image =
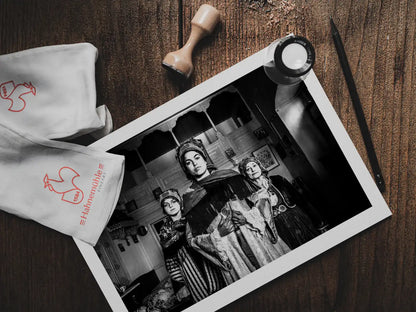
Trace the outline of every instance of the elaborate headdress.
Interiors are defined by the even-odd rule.
[[[260,168],[264,176],[267,176],[268,171],[267,171],[261,163],[256,157],[252,156],[253,157],[249,157],[245,158],[239,163],[238,168],[240,173],[246,177],[248,177],[246,171],[246,167],[248,163],[253,162],[257,164]]]
[[[171,188],[173,189],[169,189],[161,193],[160,197],[159,198],[159,202],[161,205],[162,207],[163,201],[167,198],[173,198],[177,200],[180,204],[182,208],[182,198],[178,191],[178,190]]]
[[[201,140],[197,139],[191,138],[182,143],[176,150],[176,158],[179,162],[183,171],[186,175],[188,179],[192,180],[196,179],[188,171],[185,164],[184,157],[185,154],[190,151],[194,151],[200,154],[204,158],[207,163],[207,168],[210,172],[216,169],[205,148]]]

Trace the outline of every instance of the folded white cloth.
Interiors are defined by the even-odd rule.
[[[111,117],[105,107],[96,108],[95,67],[95,62],[97,58],[97,49],[89,43],[73,44],[41,47],[4,55],[0,55],[0,123],[6,121],[16,129],[20,129],[39,136],[52,139],[72,137],[90,132],[97,129],[105,128],[107,134],[111,129]]]
[[[104,152],[88,147],[36,137],[24,131],[17,130],[9,124],[0,124],[0,171],[2,175],[0,183],[0,209],[24,218],[28,218],[66,234],[77,238],[95,246],[116,205],[121,188],[124,171],[124,157]]]

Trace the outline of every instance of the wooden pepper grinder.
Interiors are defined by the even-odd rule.
[[[203,4],[198,10],[191,22],[191,33],[189,38],[185,45],[181,49],[168,53],[163,60],[162,64],[165,68],[170,69],[188,78],[191,74],[193,70],[192,55],[193,50],[197,43],[204,37],[212,32],[219,21],[220,17],[218,10],[207,4]]]

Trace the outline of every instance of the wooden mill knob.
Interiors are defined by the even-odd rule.
[[[193,50],[197,43],[204,37],[212,32],[219,21],[220,17],[218,10],[207,4],[203,4],[198,10],[191,22],[191,33],[189,38],[185,45],[181,49],[168,53],[163,60],[162,64],[165,68],[173,70],[183,75],[188,79],[193,70],[192,57]]]

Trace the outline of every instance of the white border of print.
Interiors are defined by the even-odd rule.
[[[371,204],[370,208],[315,238],[311,241],[301,246],[250,274],[186,309],[186,312],[197,311],[216,310],[247,294],[261,286],[344,241],[391,215],[391,212],[388,207],[332,106],[316,76],[312,70],[306,78],[305,83],[333,134],[368,198]],[[246,59],[155,109],[96,142],[90,146],[102,150],[108,150],[120,144],[160,122],[183,110],[263,65],[265,60],[266,48]],[[115,311],[128,311],[92,246],[75,239],[75,241],[111,307]]]

